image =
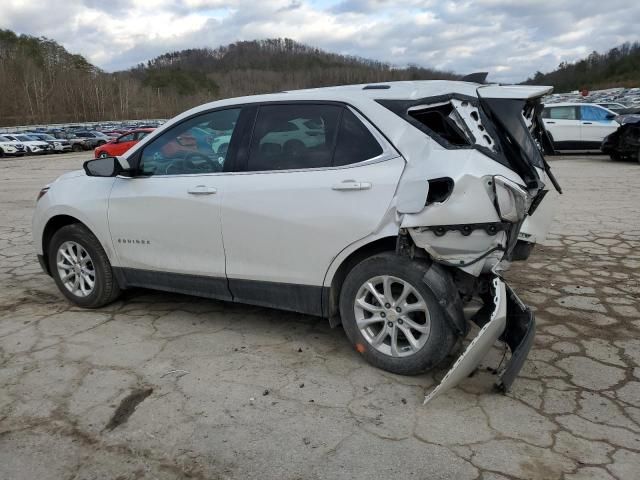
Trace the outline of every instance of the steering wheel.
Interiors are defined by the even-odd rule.
[[[185,156],[184,160],[188,167],[192,168],[195,170],[201,169],[195,165],[193,161],[195,159],[203,159],[208,165],[210,169],[210,172],[222,172],[222,166],[220,163],[213,160],[208,156],[202,153],[194,152],[195,153],[190,153]]]

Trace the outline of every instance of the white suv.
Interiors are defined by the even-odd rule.
[[[615,119],[619,115],[597,104],[585,103],[558,103],[545,105],[542,114],[543,121],[546,129],[550,135],[555,149],[562,150],[599,149],[605,137],[617,130],[620,125]]]
[[[33,221],[33,233],[41,264],[69,300],[85,308],[101,307],[116,299],[123,288],[143,287],[271,307],[326,317],[334,325],[341,324],[354,347],[372,364],[398,374],[417,374],[438,365],[470,329],[470,320],[483,327],[479,339],[467,350],[446,382],[449,387],[474,367],[499,336],[514,352],[498,383],[506,390],[514,380],[534,339],[534,317],[499,276],[510,261],[525,259],[534,243],[544,238],[550,219],[553,177],[536,144],[547,138],[540,117],[540,99],[551,87],[507,87],[445,81],[419,81],[312,89],[218,101],[189,110],[164,124],[120,157],[88,160],[81,171],[67,173],[41,190]],[[214,153],[215,135],[199,135],[202,129],[230,136],[229,147],[222,153]],[[288,131],[286,140],[281,133],[286,125],[306,125]],[[189,135],[199,140],[184,144]]]

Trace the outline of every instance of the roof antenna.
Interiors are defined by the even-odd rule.
[[[486,84],[486,79],[488,75],[488,72],[475,72],[464,76],[461,80],[461,81],[477,83],[482,84]]]

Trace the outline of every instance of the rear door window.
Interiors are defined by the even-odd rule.
[[[286,105],[264,105],[259,108],[253,132],[247,166],[247,171],[266,171],[331,167],[335,141],[342,107],[335,105],[301,104],[288,104]]]
[[[551,119],[566,120],[577,120],[576,111],[576,107],[572,106],[561,106],[557,107],[549,107],[549,117],[547,117]]]

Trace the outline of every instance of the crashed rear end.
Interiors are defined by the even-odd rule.
[[[377,101],[438,143],[428,148],[415,148],[403,153],[408,161],[398,189],[397,211],[400,221],[399,253],[414,255],[416,251],[425,251],[436,267],[451,278],[459,295],[442,301],[444,309],[460,336],[467,336],[470,320],[480,326],[480,331],[426,401],[430,400],[456,385],[473,371],[499,338],[511,349],[511,359],[499,373],[496,387],[506,392],[515,379],[531,347],[535,333],[535,316],[505,282],[501,275],[512,262],[527,259],[536,242],[544,240],[552,218],[552,198],[560,189],[541,151],[552,148],[542,122],[540,98],[551,91],[551,87],[478,86],[475,96],[454,93],[415,100],[381,100]],[[427,195],[419,194],[427,178]],[[440,150],[448,150],[447,155],[440,155]]]
[[[605,138],[601,146],[601,151],[615,160],[630,159],[636,160],[640,162],[640,115],[621,115],[619,118],[620,126],[617,130]]]

